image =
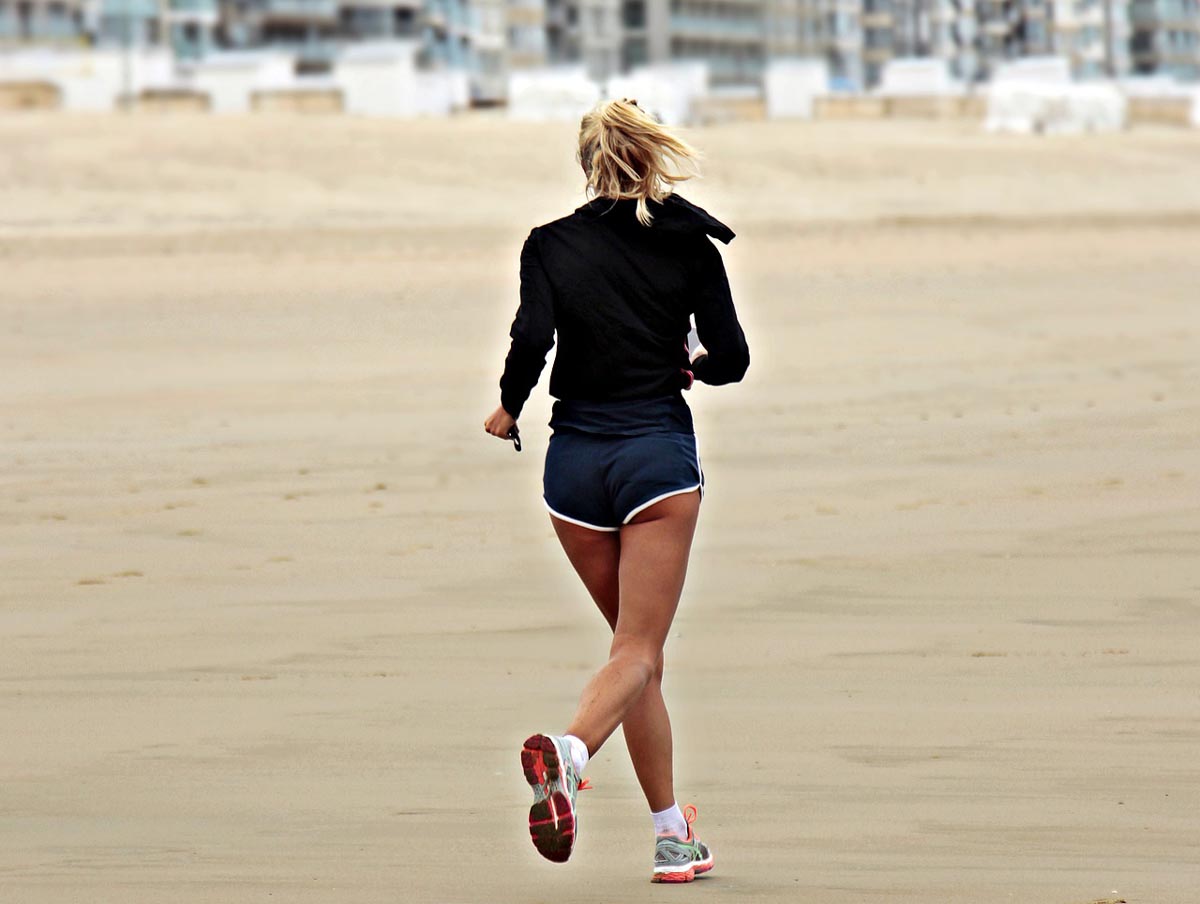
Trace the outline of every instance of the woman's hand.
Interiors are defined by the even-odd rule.
[[[516,422],[501,405],[488,417],[484,424],[484,428],[489,434],[502,439],[508,439],[510,430],[514,427]]]

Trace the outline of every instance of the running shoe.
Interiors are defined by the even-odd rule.
[[[577,792],[588,787],[576,771],[567,741],[563,737],[538,734],[530,737],[524,742],[521,759],[525,777],[534,794],[534,802],[529,811],[529,828],[533,845],[543,857],[555,862],[565,862],[571,855],[576,835],[576,802]]]
[[[657,835],[652,883],[690,883],[696,876],[707,872],[713,868],[714,860],[711,850],[696,838],[691,826],[698,814],[696,807],[687,804],[683,810],[688,829],[686,838],[668,834]]]

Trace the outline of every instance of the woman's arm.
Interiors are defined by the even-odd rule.
[[[554,344],[554,318],[552,290],[541,260],[538,244],[537,229],[533,229],[525,242],[520,256],[520,304],[510,332],[511,344],[500,383],[502,408],[515,422],[544,367],[547,355]]]
[[[702,237],[698,255],[698,268],[693,284],[696,327],[699,341],[707,351],[692,362],[691,372],[696,380],[713,385],[719,385],[741,381],[749,365],[749,351],[743,331],[737,318],[725,269],[720,253],[707,237]]]

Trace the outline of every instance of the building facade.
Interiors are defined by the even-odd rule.
[[[1166,74],[1185,80],[1200,80],[1200,0],[1131,0],[1130,9],[1131,36],[1130,51],[1133,71],[1139,74]]]
[[[715,87],[752,88],[760,85],[765,66],[774,58],[817,58],[827,62],[835,89],[861,90],[876,85],[890,60],[915,57],[943,59],[951,76],[969,84],[987,80],[1000,64],[1023,57],[1054,54],[1069,59],[1072,74],[1083,79],[1154,73],[1200,81],[1200,0],[0,0],[0,47],[24,44],[166,45],[182,60],[201,58],[217,50],[280,49],[295,55],[299,71],[321,72],[348,43],[399,40],[416,42],[422,68],[466,70],[472,74],[478,101],[502,101],[509,72],[555,64],[581,65],[599,82],[640,65],[703,60]]]
[[[87,10],[85,3],[74,0],[0,0],[0,46],[30,43],[49,44],[68,44],[78,42],[87,30],[86,22]]]

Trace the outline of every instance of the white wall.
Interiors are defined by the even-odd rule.
[[[545,69],[512,72],[509,77],[508,92],[508,115],[510,119],[529,121],[577,121],[601,99],[600,87],[588,78],[583,67],[554,67]]]
[[[211,110],[215,113],[243,113],[249,111],[252,92],[259,90],[282,90],[297,87],[292,57],[271,53],[230,53],[210,56],[190,64],[186,84],[195,90],[208,94],[211,101]]]
[[[172,79],[172,63],[169,55],[162,51],[134,51],[126,57],[119,51],[100,50],[70,51],[35,50],[0,55],[0,81],[45,81],[57,85],[61,89],[63,110],[86,112],[108,112],[114,110],[127,87],[134,96],[147,87],[161,87],[170,84]]]
[[[767,116],[772,119],[783,118],[811,119],[814,114],[814,104],[815,98],[829,93],[829,73],[827,64],[822,60],[792,60],[782,59],[769,62],[765,72],[764,83]]]
[[[695,101],[708,93],[709,78],[708,67],[702,62],[668,63],[635,68],[630,74],[609,78],[604,97],[609,100],[627,98],[637,100],[640,107],[658,118],[667,125],[687,125],[695,119]]]

